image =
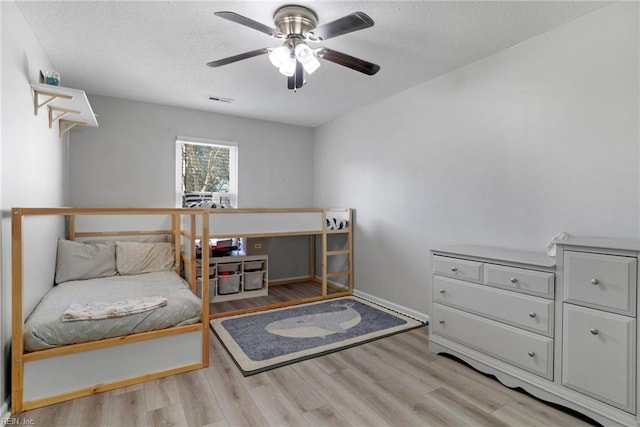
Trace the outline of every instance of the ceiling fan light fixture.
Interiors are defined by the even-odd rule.
[[[291,54],[290,49],[284,45],[272,50],[269,55],[269,58],[271,62],[276,68],[280,68],[291,58]]]
[[[307,73],[311,74],[320,67],[320,63],[316,57],[314,51],[307,45],[302,43],[295,46],[295,55],[296,59],[300,62]]]
[[[287,60],[279,67],[279,72],[284,75],[288,77],[292,77],[295,73],[296,67],[296,59],[293,57],[289,56]]]

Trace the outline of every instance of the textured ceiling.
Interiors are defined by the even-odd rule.
[[[273,12],[287,2],[255,1],[133,1],[121,2],[72,1],[16,1],[17,5],[40,41],[51,62],[60,73],[62,85],[82,89],[89,93],[313,127],[331,120],[349,111],[385,98],[513,45],[585,14],[606,4],[602,2],[506,1],[493,2],[427,1],[300,1],[296,3],[313,8],[321,25],[356,11],[366,12],[376,22],[373,27],[325,41],[320,45],[379,64],[382,70],[372,77],[323,60],[320,69],[307,78],[307,84],[296,92],[286,89],[286,79],[270,63],[266,54],[219,68],[206,67],[209,61],[264,47],[277,47],[282,43],[257,31],[214,16],[215,11],[232,11],[273,27]],[[235,102],[225,103],[209,101],[210,96],[230,98]]]

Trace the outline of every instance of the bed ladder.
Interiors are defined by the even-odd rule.
[[[353,294],[353,226],[352,209],[327,209],[323,211],[323,232],[321,236],[321,276],[322,296],[327,296],[329,287],[340,289],[342,284],[337,284],[328,279],[343,277],[347,277],[346,284],[347,288],[342,291]],[[335,250],[329,250],[329,236],[335,234],[346,235],[346,243],[344,248]],[[346,257],[346,264],[344,269],[332,271],[329,271],[330,258]],[[346,220],[346,224],[339,224],[343,227],[329,227],[329,225],[334,218]]]

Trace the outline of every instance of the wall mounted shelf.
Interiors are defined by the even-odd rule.
[[[59,133],[60,139],[69,130],[78,125],[94,127],[98,127],[98,122],[84,91],[76,89],[38,83],[32,83],[31,86],[34,91],[34,114],[37,115],[39,110],[46,105],[48,109],[49,128],[53,128],[53,123],[59,122]]]

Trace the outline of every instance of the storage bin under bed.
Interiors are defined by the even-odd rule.
[[[236,293],[240,292],[240,274],[232,274],[230,275],[222,275],[218,277],[218,295],[224,295]]]
[[[245,291],[250,290],[254,290],[261,289],[263,286],[264,271],[258,271],[254,272],[244,272],[244,280],[243,287]]]

